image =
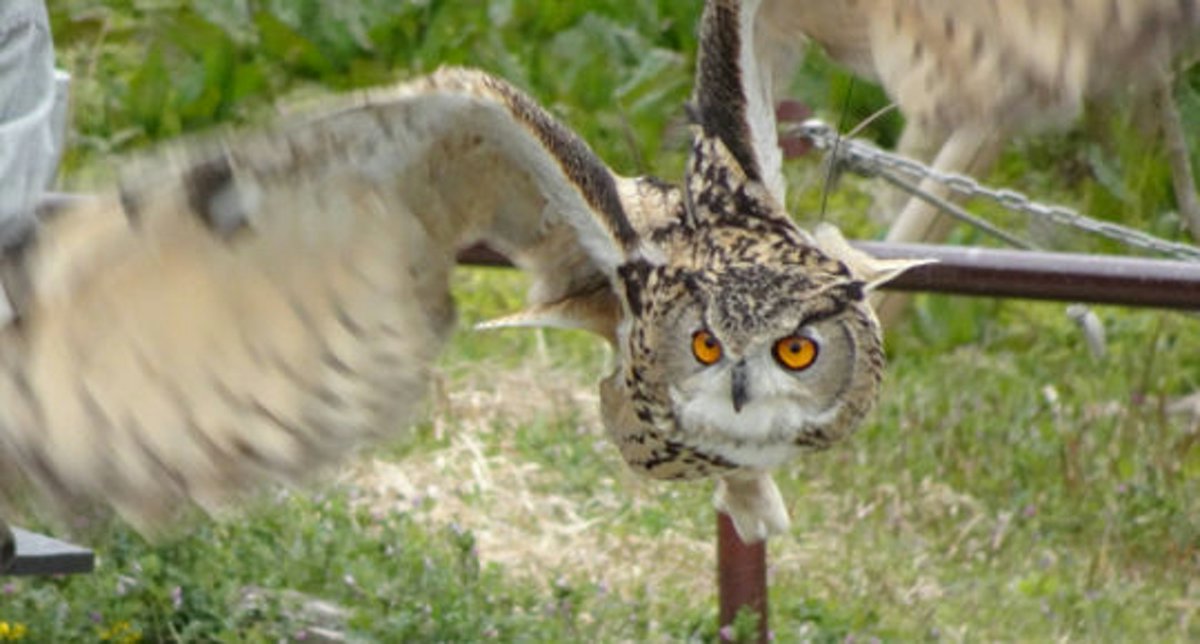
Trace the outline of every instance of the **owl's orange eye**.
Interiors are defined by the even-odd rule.
[[[773,354],[778,363],[785,368],[794,371],[799,371],[810,367],[816,360],[819,351],[817,343],[810,338],[800,335],[793,335],[778,340],[773,347]]]
[[[692,344],[692,352],[697,361],[705,365],[712,365],[721,359],[723,351],[720,343],[712,333],[706,330],[701,330],[693,333]]]

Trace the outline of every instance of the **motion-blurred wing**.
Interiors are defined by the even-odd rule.
[[[547,302],[606,286],[609,275],[636,239],[622,206],[617,180],[579,139],[516,89],[482,73],[445,69],[432,76],[333,106],[308,118],[260,132],[180,148],[130,167],[120,189],[52,218],[0,267],[0,275],[18,316],[0,334],[0,479],[10,484],[17,470],[56,500],[103,500],[145,530],[190,498],[209,509],[263,480],[296,480],[367,440],[404,427],[419,409],[434,359],[454,319],[447,281],[458,248],[482,239],[534,273],[536,301]]]

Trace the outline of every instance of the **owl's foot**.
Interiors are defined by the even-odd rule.
[[[748,544],[764,540],[769,536],[787,533],[790,527],[790,521],[780,493],[770,474],[762,471],[749,471],[728,475],[718,480],[713,502],[717,510],[725,513],[730,517],[741,540]]]

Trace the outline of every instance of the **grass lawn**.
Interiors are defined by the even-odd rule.
[[[337,632],[351,641],[711,641],[717,639],[711,486],[655,483],[634,477],[603,437],[595,384],[611,359],[601,341],[569,332],[470,332],[471,324],[518,308],[526,280],[513,270],[463,269],[455,281],[461,327],[444,357],[427,421],[301,490],[271,491],[239,514],[216,521],[198,518],[158,545],[103,517],[81,516],[70,529],[99,553],[96,574],[62,579],[0,579],[0,642],[20,634],[28,641],[299,641]],[[1108,354],[1095,358],[1062,304],[920,296],[910,319],[888,333],[890,367],[879,407],[853,440],[800,461],[777,475],[795,523],[791,534],[770,543],[772,629],[778,641],[1195,641],[1200,639],[1200,411],[1181,411],[1180,399],[1200,390],[1200,320],[1186,314],[1097,307],[1108,333]],[[699,3],[523,0],[323,3],[311,0],[51,0],[61,63],[76,76],[73,146],[65,164],[64,186],[82,190],[106,177],[111,157],[195,130],[268,119],[277,106],[327,92],[408,77],[447,63],[482,67],[522,85],[589,141],[617,170],[679,179],[683,157],[682,103],[689,91]],[[1163,158],[1120,109],[1071,133],[1015,143],[992,181],[1165,235],[1180,236]],[[794,88],[831,122],[878,107],[879,91],[844,77],[814,55]],[[847,176],[829,194],[826,216],[859,237],[883,230],[867,215],[874,185]],[[817,158],[789,163],[790,208],[805,223],[818,218],[825,178]],[[1009,219],[1011,224],[1062,248],[1114,250],[1107,246]],[[1180,83],[1185,122],[1200,123],[1200,73]],[[871,132],[882,142],[896,137],[894,119]]]

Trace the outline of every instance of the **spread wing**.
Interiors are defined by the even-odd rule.
[[[782,172],[782,152],[779,146],[774,108],[775,59],[763,55],[762,45],[771,42],[756,25],[760,10],[760,0],[715,0],[707,4],[701,23],[695,88],[693,93],[694,115],[704,133],[722,141],[749,180],[763,185],[778,204],[784,204],[785,188]]]
[[[482,239],[535,275],[534,302],[550,302],[607,287],[609,277],[638,239],[622,206],[621,181],[576,136],[516,89],[483,73],[450,69],[388,90],[344,100],[312,115],[267,130],[179,147],[128,167],[118,189],[51,218],[0,266],[15,317],[0,334],[0,483],[29,480],[54,500],[98,500],[112,504],[126,519],[148,531],[187,500],[215,508],[257,482],[298,479],[368,440],[402,428],[420,408],[431,365],[455,317],[447,285],[457,249]]]

